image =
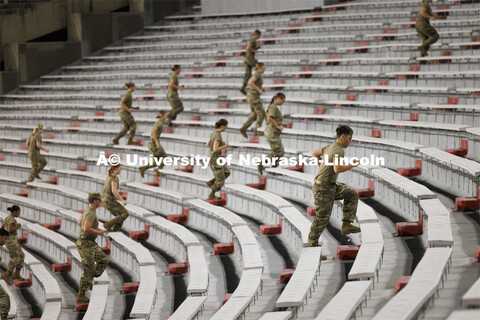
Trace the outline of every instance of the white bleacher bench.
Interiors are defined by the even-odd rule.
[[[151,281],[156,278],[155,262],[150,252],[138,242],[134,241],[123,234],[119,232],[112,232],[108,234],[113,240],[111,247],[112,251],[111,257],[121,264],[125,266],[136,274],[140,281],[134,304],[131,311],[130,316],[136,318],[142,318],[149,317],[154,304],[156,293],[156,281]]]
[[[362,303],[367,300],[367,294],[369,291],[371,285],[371,281],[347,281],[337,294],[334,296],[316,318],[316,320],[349,320],[359,307],[361,308]]]
[[[91,292],[90,302],[89,303],[88,308],[83,318],[83,319],[88,320],[99,320],[103,319],[106,307],[107,300],[108,296],[108,290],[109,284],[94,284],[93,288]]]
[[[262,282],[261,278],[263,272],[261,268],[243,270],[239,284],[228,300],[210,319],[213,320],[236,320],[240,315],[244,313],[246,308],[255,300],[259,290],[262,286]]]
[[[476,178],[480,177],[480,165],[478,162],[463,158],[438,149],[436,148],[430,147],[428,148],[420,148],[419,150],[421,153],[431,157],[435,160],[445,164],[452,165],[463,170],[473,177]]]
[[[408,283],[404,288],[385,304],[381,310],[376,314],[373,320],[381,320],[385,319],[398,320],[405,320],[410,319],[415,316],[430,299],[434,297],[440,284],[444,282],[444,277],[449,266],[452,253],[452,248],[428,248],[423,257],[412,274]]]
[[[247,225],[240,226],[234,227],[233,226],[232,231],[235,236],[234,242],[236,243],[236,247],[241,249],[242,268],[243,270],[260,268],[259,269],[263,270],[264,265],[262,260],[258,242],[254,234]],[[240,255],[240,251],[235,251],[235,255]]]
[[[189,281],[187,289],[187,293],[191,295],[200,294],[205,294],[208,288],[209,277],[208,274],[208,269],[204,253],[203,246],[189,246],[187,249],[188,261],[189,265],[190,275]]]
[[[479,313],[478,309],[470,309],[466,310],[456,310],[451,313],[448,317],[447,320],[478,320]]]
[[[378,222],[378,218],[372,208],[364,203],[364,202],[360,200],[359,199],[357,208],[356,217],[357,221],[362,225],[362,224],[373,223]],[[362,236],[364,235],[362,232]]]
[[[480,278],[478,278],[475,282],[462,297],[462,305],[465,307],[476,307],[476,308],[480,307]]]
[[[6,292],[10,299],[10,309],[8,313],[7,319],[16,319],[17,317],[17,304],[12,293],[6,283],[2,280],[0,280],[0,285]]]
[[[426,222],[427,226],[427,237],[428,245],[432,247],[443,246],[453,246],[453,241],[452,230],[450,220],[450,211],[437,199],[429,199],[425,200],[420,200],[420,206],[427,218]]]
[[[362,222],[364,223],[360,223],[361,233],[361,241],[362,245],[365,244],[378,243],[383,244],[384,240],[382,235],[382,231],[379,223],[378,222],[374,222],[370,223]]]
[[[292,315],[293,315],[291,311],[280,311],[276,312],[268,312],[264,314],[263,315],[259,320],[287,320],[291,319]]]
[[[352,267],[348,275],[348,280],[361,279],[373,279],[376,275],[378,280],[378,271],[381,261],[382,254],[384,249],[383,243],[362,243],[359,250]]]
[[[189,320],[194,319],[197,315],[202,309],[205,302],[207,298],[206,296],[188,296],[184,301],[175,311],[169,318],[169,320]]]
[[[307,296],[314,288],[317,275],[320,271],[321,256],[322,248],[320,247],[314,247],[312,248],[303,248],[298,262],[296,266],[295,271],[279,297],[275,303],[275,308],[294,308],[296,313],[301,306],[302,308],[307,299]]]

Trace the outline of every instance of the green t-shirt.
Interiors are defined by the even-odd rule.
[[[158,140],[163,130],[163,122],[159,119],[155,122],[154,128],[157,127],[156,136],[157,140]],[[155,144],[154,136],[152,134],[149,141],[149,145],[150,144],[156,145]]]
[[[433,16],[433,12],[432,10],[429,2],[423,1],[422,4],[421,8],[425,8],[428,15]],[[418,21],[421,24],[429,24],[429,19],[425,17],[424,17],[419,14]]]
[[[225,143],[222,138],[221,135],[221,134],[216,128],[212,133],[210,137],[210,146],[209,144],[210,151],[210,155],[211,159],[215,159],[221,156],[221,151],[215,152],[213,152],[213,149],[215,141],[219,141],[219,147],[220,147],[226,144]]]
[[[111,199],[115,200],[116,199],[114,195],[113,194],[111,184],[114,180],[117,184],[117,188],[119,185],[119,179],[117,175],[111,175],[113,176],[108,176],[106,180],[104,185],[104,189],[102,195],[102,200],[105,199]]]
[[[42,138],[40,134],[38,133],[34,134],[30,134],[32,135],[29,137],[29,144],[28,153],[30,154],[34,153],[39,152],[40,149],[37,146],[37,142],[42,142]]]
[[[344,149],[336,142],[332,144],[322,148],[322,152],[323,156],[322,157],[323,163],[320,164],[317,174],[315,178],[315,182],[320,183],[336,183],[338,176],[338,174],[334,172],[334,166],[325,164],[326,160],[326,156],[328,156],[328,163],[334,163],[336,154],[340,162],[340,158],[344,157]]]
[[[130,108],[131,108],[133,100],[132,93],[129,91],[128,91],[124,94],[125,102],[124,100],[125,105],[126,105]]]
[[[254,81],[254,83],[258,88],[262,89],[263,85],[263,81],[262,74],[256,71],[253,77],[255,77],[256,81]],[[256,89],[252,88],[249,90],[253,93],[259,93]]]
[[[80,220],[80,232],[79,239],[82,240],[88,240],[95,241],[97,235],[92,233],[88,233],[83,230],[85,221],[88,221],[92,223],[92,229],[98,230],[98,227],[99,223],[98,218],[96,214],[96,211],[89,207],[83,212],[83,213]]]
[[[272,103],[267,109],[267,114],[266,112],[267,118],[270,117],[274,119],[277,124],[277,125],[281,125],[283,122],[283,115],[280,110],[278,106],[274,103]],[[275,131],[281,132],[280,131],[280,130],[269,123],[271,122],[267,122],[267,127],[269,127]]]
[[[170,81],[172,80],[174,81],[174,85],[178,87],[179,83],[177,74],[176,73],[172,73],[170,77]],[[170,92],[176,92],[179,91],[175,88],[169,85],[168,90]]]
[[[4,229],[8,231],[9,225],[13,224],[14,228],[15,229],[18,225],[18,223],[16,219],[11,215],[10,215],[6,217],[4,223]],[[10,232],[8,239],[10,239],[12,238],[16,240],[17,232],[17,230]]]
[[[256,40],[253,35],[248,41],[251,46],[252,49],[257,50],[258,48],[256,41]],[[255,53],[249,50],[247,50],[245,55],[246,55],[247,58],[253,58],[255,57]]]

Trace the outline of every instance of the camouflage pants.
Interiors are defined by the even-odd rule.
[[[20,271],[23,266],[24,262],[25,255],[19,243],[18,242],[16,237],[14,237],[11,241],[9,237],[5,245],[8,251],[10,259],[8,265],[8,271],[13,272],[14,272],[14,269],[18,269]]]
[[[39,152],[28,154],[31,161],[32,168],[30,174],[29,180],[33,180],[43,169],[47,164],[47,160],[42,156],[41,156]]]
[[[167,99],[169,102],[172,108],[171,112],[168,115],[168,119],[173,120],[175,120],[178,114],[182,112],[184,109],[183,104],[178,95],[178,93],[174,92],[168,92],[167,95]]]
[[[242,88],[246,88],[247,85],[249,80],[252,76],[252,70],[255,66],[257,62],[258,61],[254,58],[250,58],[250,59],[245,58],[244,61],[245,74],[243,79]]]
[[[257,129],[261,127],[266,116],[266,115],[265,111],[261,102],[261,99],[259,94],[253,94],[249,92],[247,95],[247,101],[249,104],[251,112],[250,113],[246,121],[243,126],[245,128],[249,128],[252,123],[256,120],[256,123],[255,128]]]
[[[355,217],[358,203],[358,196],[356,191],[350,187],[342,183],[337,182],[336,184],[330,185],[320,185],[315,183],[313,187],[314,203],[315,205],[316,215],[311,227],[308,239],[309,245],[317,245],[319,238],[326,227],[329,221],[334,202],[334,200],[344,200],[343,205],[343,221],[353,222]]]
[[[123,109],[122,108],[119,112],[119,113],[123,126],[121,130],[118,135],[118,139],[124,136],[129,132],[128,138],[131,139],[135,136],[137,125],[135,120],[131,113]]]
[[[103,200],[102,198],[102,204],[106,209],[110,211],[111,214],[115,216],[115,218],[114,218],[109,221],[112,225],[112,230],[114,231],[118,231],[120,230],[122,226],[124,221],[128,218],[129,214],[127,209],[115,199],[104,198]]]
[[[418,35],[422,41],[422,45],[421,45],[425,50],[429,50],[430,45],[438,41],[439,37],[439,35],[437,31],[429,24],[416,24],[416,30],[418,34]]]
[[[229,177],[231,173],[229,168],[225,165],[220,165],[216,163],[216,159],[212,158],[210,162],[210,167],[214,175],[214,179],[215,179],[214,183],[211,187],[212,190],[216,192],[220,191],[223,186],[224,186],[225,182],[225,180]]]
[[[265,137],[271,148],[271,152],[267,157],[271,159],[275,157],[279,158],[284,156],[284,148],[281,140],[280,135],[276,129],[272,127],[268,126],[267,125],[267,129],[265,131]],[[275,164],[272,164],[272,167],[277,167],[279,164],[278,159]],[[276,130],[277,132],[273,131]]]
[[[160,148],[156,149],[156,145],[153,141],[153,143],[149,143],[148,148],[149,148],[149,152],[156,158],[166,158],[167,156],[167,154],[162,146],[160,146]],[[163,161],[163,159],[158,167],[159,169],[163,169],[164,165],[165,165]],[[155,167],[157,165],[155,164],[151,166],[149,165],[146,166],[146,169]]]
[[[10,310],[10,299],[6,291],[0,286],[0,319],[3,320],[7,320],[8,314]]]
[[[79,287],[79,291],[85,291],[91,290],[92,286],[93,278],[101,276],[108,264],[109,260],[105,254],[97,244],[95,241],[85,240],[77,240],[76,245],[81,258],[83,273],[81,277]]]

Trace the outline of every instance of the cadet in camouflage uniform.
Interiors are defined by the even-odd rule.
[[[118,176],[121,171],[121,165],[119,164],[117,165],[112,165],[109,170],[107,179],[106,179],[102,196],[102,205],[114,215],[115,217],[103,225],[108,232],[115,231],[119,231],[122,226],[124,221],[128,218],[129,214],[125,207],[127,203],[121,196],[118,192],[119,180]],[[118,201],[122,202],[121,205]]]
[[[230,173],[229,168],[225,165],[219,165],[216,160],[222,157],[222,151],[229,147],[229,144],[224,142],[221,136],[221,132],[225,131],[228,126],[228,121],[224,119],[220,119],[215,125],[215,128],[206,144],[206,145],[210,150],[210,155],[209,153],[210,160],[209,164],[215,177],[206,183],[212,190],[208,197],[208,200],[218,200],[219,198],[215,196],[216,192],[221,190],[221,189],[225,183],[225,180],[229,177]]]
[[[20,272],[23,266],[24,262],[25,255],[20,245],[17,240],[17,231],[21,226],[15,218],[20,215],[20,206],[14,205],[6,209],[11,213],[5,219],[4,223],[2,227],[9,232],[9,236],[6,241],[6,247],[9,253],[10,258],[7,271],[0,276],[7,284],[11,285],[10,277],[15,280],[23,281],[24,279],[20,276]]]
[[[247,95],[247,101],[250,107],[251,111],[247,120],[239,130],[244,137],[248,138],[246,131],[256,119],[256,123],[254,131],[254,136],[259,136],[258,130],[262,125],[265,118],[265,111],[262,104],[260,95],[264,92],[263,87],[262,89],[263,83],[262,75],[266,68],[263,62],[258,62],[255,67],[256,72],[249,82],[250,88],[249,92]]]
[[[445,17],[441,17],[436,14],[434,14],[429,3],[433,0],[423,0],[418,19],[415,26],[418,34],[422,41],[422,45],[417,48],[421,51],[421,56],[424,57],[428,55],[427,51],[429,50],[430,45],[434,43],[439,39],[439,35],[437,31],[430,25],[430,19],[434,20],[437,19],[445,19]]]
[[[356,213],[358,202],[358,196],[355,190],[345,184],[337,182],[337,178],[339,173],[347,171],[354,167],[358,166],[358,163],[349,165],[330,165],[334,162],[337,155],[339,159],[344,157],[344,148],[348,147],[352,140],[353,130],[344,124],[336,128],[337,139],[335,143],[329,145],[314,151],[312,155],[323,162],[319,164],[319,169],[314,181],[313,190],[314,200],[316,215],[311,227],[308,239],[308,247],[318,246],[318,241],[329,221],[334,201],[343,199],[343,222],[341,231],[342,235],[360,232],[361,229],[351,224],[354,220]],[[326,161],[331,164],[325,164]]]
[[[113,140],[113,144],[118,144],[120,139],[124,136],[129,132],[127,145],[133,145],[137,144],[133,141],[133,137],[135,136],[137,125],[134,118],[131,113],[134,109],[138,109],[138,107],[132,107],[133,100],[132,93],[136,88],[135,83],[129,82],[124,85],[128,90],[124,95],[121,101],[121,107],[119,113],[123,126],[121,130]]]
[[[102,203],[101,195],[96,192],[92,193],[89,193],[88,198],[89,206],[83,213],[78,223],[81,231],[76,243],[77,248],[82,260],[82,267],[83,273],[80,280],[79,288],[76,300],[77,303],[89,303],[89,298],[85,296],[86,291],[91,290],[93,279],[102,275],[107,266],[109,261],[107,257],[95,241],[96,237],[104,235],[104,230],[98,230],[99,221],[96,214],[96,209],[100,207]]]
[[[285,95],[280,92],[273,97],[269,106],[267,110],[267,125],[265,131],[265,137],[271,148],[271,153],[267,157],[272,160],[272,167],[277,167],[279,164],[279,159],[278,159],[273,162],[275,157],[280,158],[284,156],[284,148],[280,136],[283,129],[283,115],[278,107],[285,102]],[[262,164],[258,164],[258,170],[260,174],[263,174],[263,170],[264,168]]]
[[[249,41],[245,52],[244,61],[245,73],[242,86],[239,91],[246,95],[247,93],[245,89],[248,81],[252,75],[252,68],[254,68],[257,62],[255,55],[261,47],[257,45],[256,40],[260,39],[261,33],[259,30],[255,30],[252,35]]]
[[[43,132],[43,125],[38,125],[33,131],[33,132],[27,140],[26,145],[28,149],[28,155],[31,161],[32,168],[30,174],[28,182],[32,181],[36,178],[41,179],[39,174],[47,164],[47,160],[40,154],[40,149],[48,153],[50,151],[42,146],[42,139],[41,135]]]
[[[159,138],[163,130],[163,122],[167,119],[167,115],[165,111],[160,111],[157,115],[157,120],[152,130],[151,135],[148,146],[149,152],[156,158],[164,158],[168,156],[164,149],[159,142]],[[138,168],[142,177],[144,177],[144,172],[150,168],[155,167],[155,165],[150,166],[149,165]],[[164,166],[163,159],[161,163],[158,167],[156,173],[156,177],[160,176],[159,170],[161,170]]]
[[[7,320],[8,314],[10,310],[10,299],[7,293],[3,288],[4,287],[0,286],[0,320]],[[0,246],[3,246],[6,242],[9,235],[8,231],[2,228],[0,228]]]
[[[177,115],[183,111],[184,109],[182,102],[179,98],[178,94],[178,90],[183,90],[185,86],[179,86],[178,77],[181,71],[181,65],[174,65],[171,69],[173,72],[170,77],[170,81],[168,87],[167,98],[172,108],[171,112],[168,115],[169,122],[168,124],[170,128],[172,125],[172,121],[176,119]]]

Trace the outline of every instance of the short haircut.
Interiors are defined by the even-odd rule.
[[[337,138],[340,138],[342,134],[349,135],[353,135],[353,131],[352,128],[346,125],[339,125],[336,129]]]

